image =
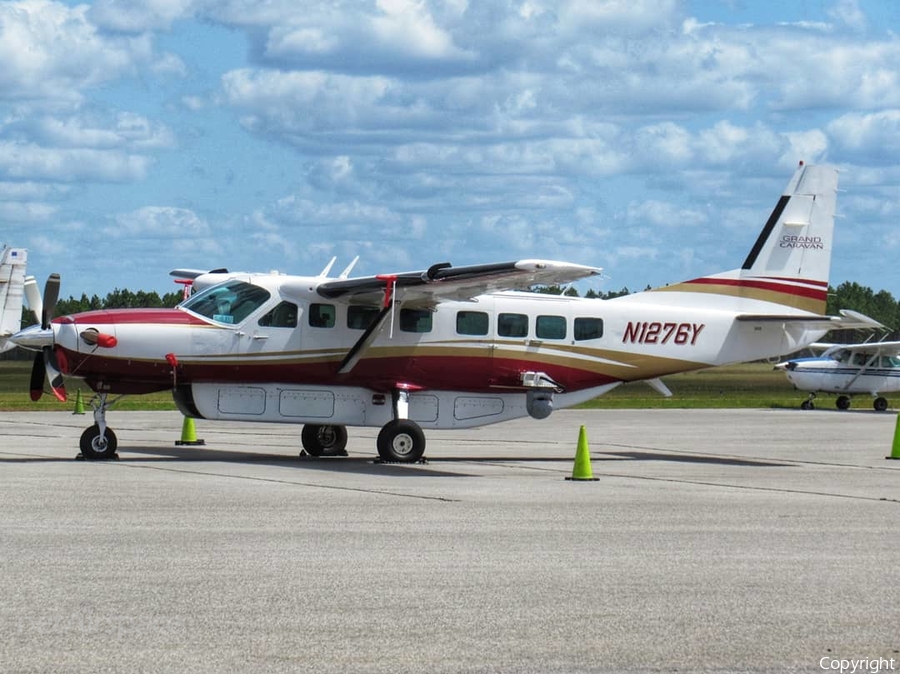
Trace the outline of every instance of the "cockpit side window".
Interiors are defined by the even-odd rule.
[[[258,322],[259,326],[264,327],[296,328],[298,323],[298,306],[292,302],[282,301],[271,310],[261,317]]]
[[[215,321],[228,324],[237,324],[242,322],[252,313],[272,297],[269,292],[263,288],[241,281],[233,280],[212,287],[193,296],[181,304],[183,308]]]

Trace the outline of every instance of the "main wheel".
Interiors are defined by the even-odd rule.
[[[314,457],[329,456],[347,456],[345,448],[348,438],[346,427],[338,425],[305,425],[301,432],[301,443],[306,452]]]
[[[117,448],[117,438],[115,434],[108,426],[104,435],[101,439],[99,426],[95,424],[84,431],[80,439],[80,447],[82,455],[86,459],[100,460],[114,458]]]
[[[878,396],[873,402],[873,406],[876,411],[882,412],[887,410],[888,406],[888,401],[883,397]]]
[[[846,410],[850,408],[851,402],[849,396],[841,395],[836,398],[836,407],[841,410]]]
[[[410,463],[418,461],[423,456],[426,442],[424,433],[418,425],[411,421],[402,419],[389,421],[380,431],[377,438],[377,447],[379,455],[384,461],[405,462]]]

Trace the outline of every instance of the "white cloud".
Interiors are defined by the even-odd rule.
[[[88,5],[71,6],[47,0],[20,0],[0,3],[0,77],[0,100],[38,100],[71,106],[83,102],[83,89],[112,81],[135,68],[136,64],[150,58],[151,45],[146,36],[103,36],[87,18]]]
[[[104,149],[117,149],[146,150],[175,147],[175,139],[172,131],[161,124],[152,122],[145,117],[129,112],[119,112],[110,118],[81,115],[65,118],[44,117],[35,123],[40,138],[45,144],[57,147],[74,147]]]
[[[89,16],[98,26],[117,31],[137,33],[167,28],[177,19],[190,17],[192,13],[193,0],[95,0],[89,10]]]
[[[0,140],[0,177],[11,179],[42,180],[61,181],[92,180],[119,182],[139,180],[145,177],[150,161],[145,157],[121,152],[89,149],[69,149],[47,148],[28,143],[18,143]]]
[[[865,14],[860,8],[857,0],[837,0],[826,12],[829,17],[855,30],[860,31],[864,30],[867,26],[868,22]]]
[[[863,153],[887,158],[892,163],[896,163],[896,156],[900,148],[900,109],[892,109],[871,113],[848,113],[837,118],[828,124],[827,132],[841,152],[855,156]]]
[[[209,224],[190,209],[170,207],[148,206],[129,213],[118,214],[114,218],[114,225],[105,228],[105,234],[114,238],[159,239],[186,239],[195,240],[208,237],[210,233]]]

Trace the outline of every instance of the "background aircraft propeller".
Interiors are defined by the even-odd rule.
[[[63,378],[58,365],[53,345],[45,345],[41,347],[41,352],[36,354],[32,369],[30,381],[30,395],[32,402],[40,399],[43,393],[43,381],[47,381],[55,397],[61,401],[66,401],[66,392]],[[37,288],[37,284],[33,276],[25,280],[25,293],[28,304],[40,324],[41,330],[46,331],[51,330],[51,323],[59,295],[60,283],[60,274],[52,273],[46,281],[42,298]],[[49,336],[52,342],[52,330]]]

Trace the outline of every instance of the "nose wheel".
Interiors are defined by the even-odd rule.
[[[83,432],[80,440],[81,458],[88,460],[105,460],[117,458],[117,438],[112,429],[106,428],[102,434],[100,428],[96,423]]]
[[[89,402],[93,410],[93,415],[95,423],[84,431],[80,439],[80,447],[81,453],[77,458],[85,460],[102,460],[117,459],[117,438],[113,430],[107,427],[105,417],[106,411],[123,396],[119,396],[110,401],[107,394],[101,393]]]

